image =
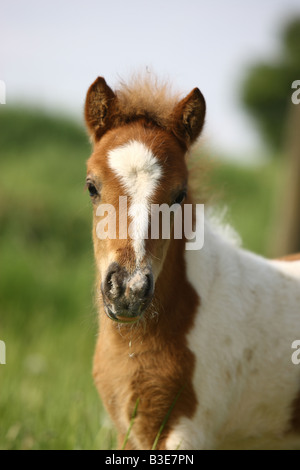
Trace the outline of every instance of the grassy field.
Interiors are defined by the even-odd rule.
[[[91,237],[91,212],[89,198],[84,190],[85,178],[85,162],[90,152],[90,146],[83,128],[66,119],[47,116],[40,112],[2,106],[0,112],[0,339],[6,342],[6,365],[0,365],[0,449],[107,449],[116,447],[115,436],[103,410],[92,380],[92,358],[97,332],[97,318],[93,301],[94,267]],[[268,242],[273,220],[274,199],[279,169],[273,165],[256,168],[248,168],[223,163],[216,166],[212,174],[212,187],[216,188],[230,208],[228,218],[242,235],[244,246],[259,253],[268,254]]]

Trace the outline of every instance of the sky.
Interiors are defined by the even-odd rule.
[[[102,75],[113,89],[117,85],[119,78],[126,79],[134,72],[149,69],[153,71],[160,77],[169,79],[175,89],[187,94],[195,86],[200,88],[206,99],[208,109],[205,130],[205,141],[212,147],[233,157],[244,158],[259,151],[260,143],[259,136],[252,121],[243,108],[240,98],[242,83],[250,67],[259,61],[274,61],[280,50],[280,34],[286,22],[296,15],[300,15],[300,0],[294,0],[141,0],[46,0],[0,0],[0,79],[6,83],[6,106],[21,102],[63,112],[81,120],[86,91],[97,76]]]

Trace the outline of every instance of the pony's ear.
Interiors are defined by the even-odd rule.
[[[103,77],[98,77],[88,90],[85,103],[85,120],[89,131],[94,140],[95,141],[99,140],[108,129],[113,126],[113,116],[115,113],[117,106],[117,98],[115,94],[107,84]]]
[[[206,107],[205,100],[202,94],[198,88],[194,88],[190,93],[175,106],[172,117],[172,130],[177,137],[188,147],[197,139],[200,134],[203,127],[205,117]]]

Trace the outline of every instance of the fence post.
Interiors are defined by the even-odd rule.
[[[277,257],[300,252],[300,104],[292,104],[291,110],[287,125],[287,140],[284,171],[280,183],[280,190],[277,204],[278,208],[273,231],[274,235],[273,241],[272,254]]]

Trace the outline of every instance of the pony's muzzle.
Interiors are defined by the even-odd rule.
[[[153,274],[149,267],[136,269],[131,275],[128,271],[117,263],[112,263],[108,269],[104,280],[101,285],[101,289],[102,293],[105,311],[109,318],[116,321],[130,322],[139,318],[150,304],[153,296],[154,288]]]

